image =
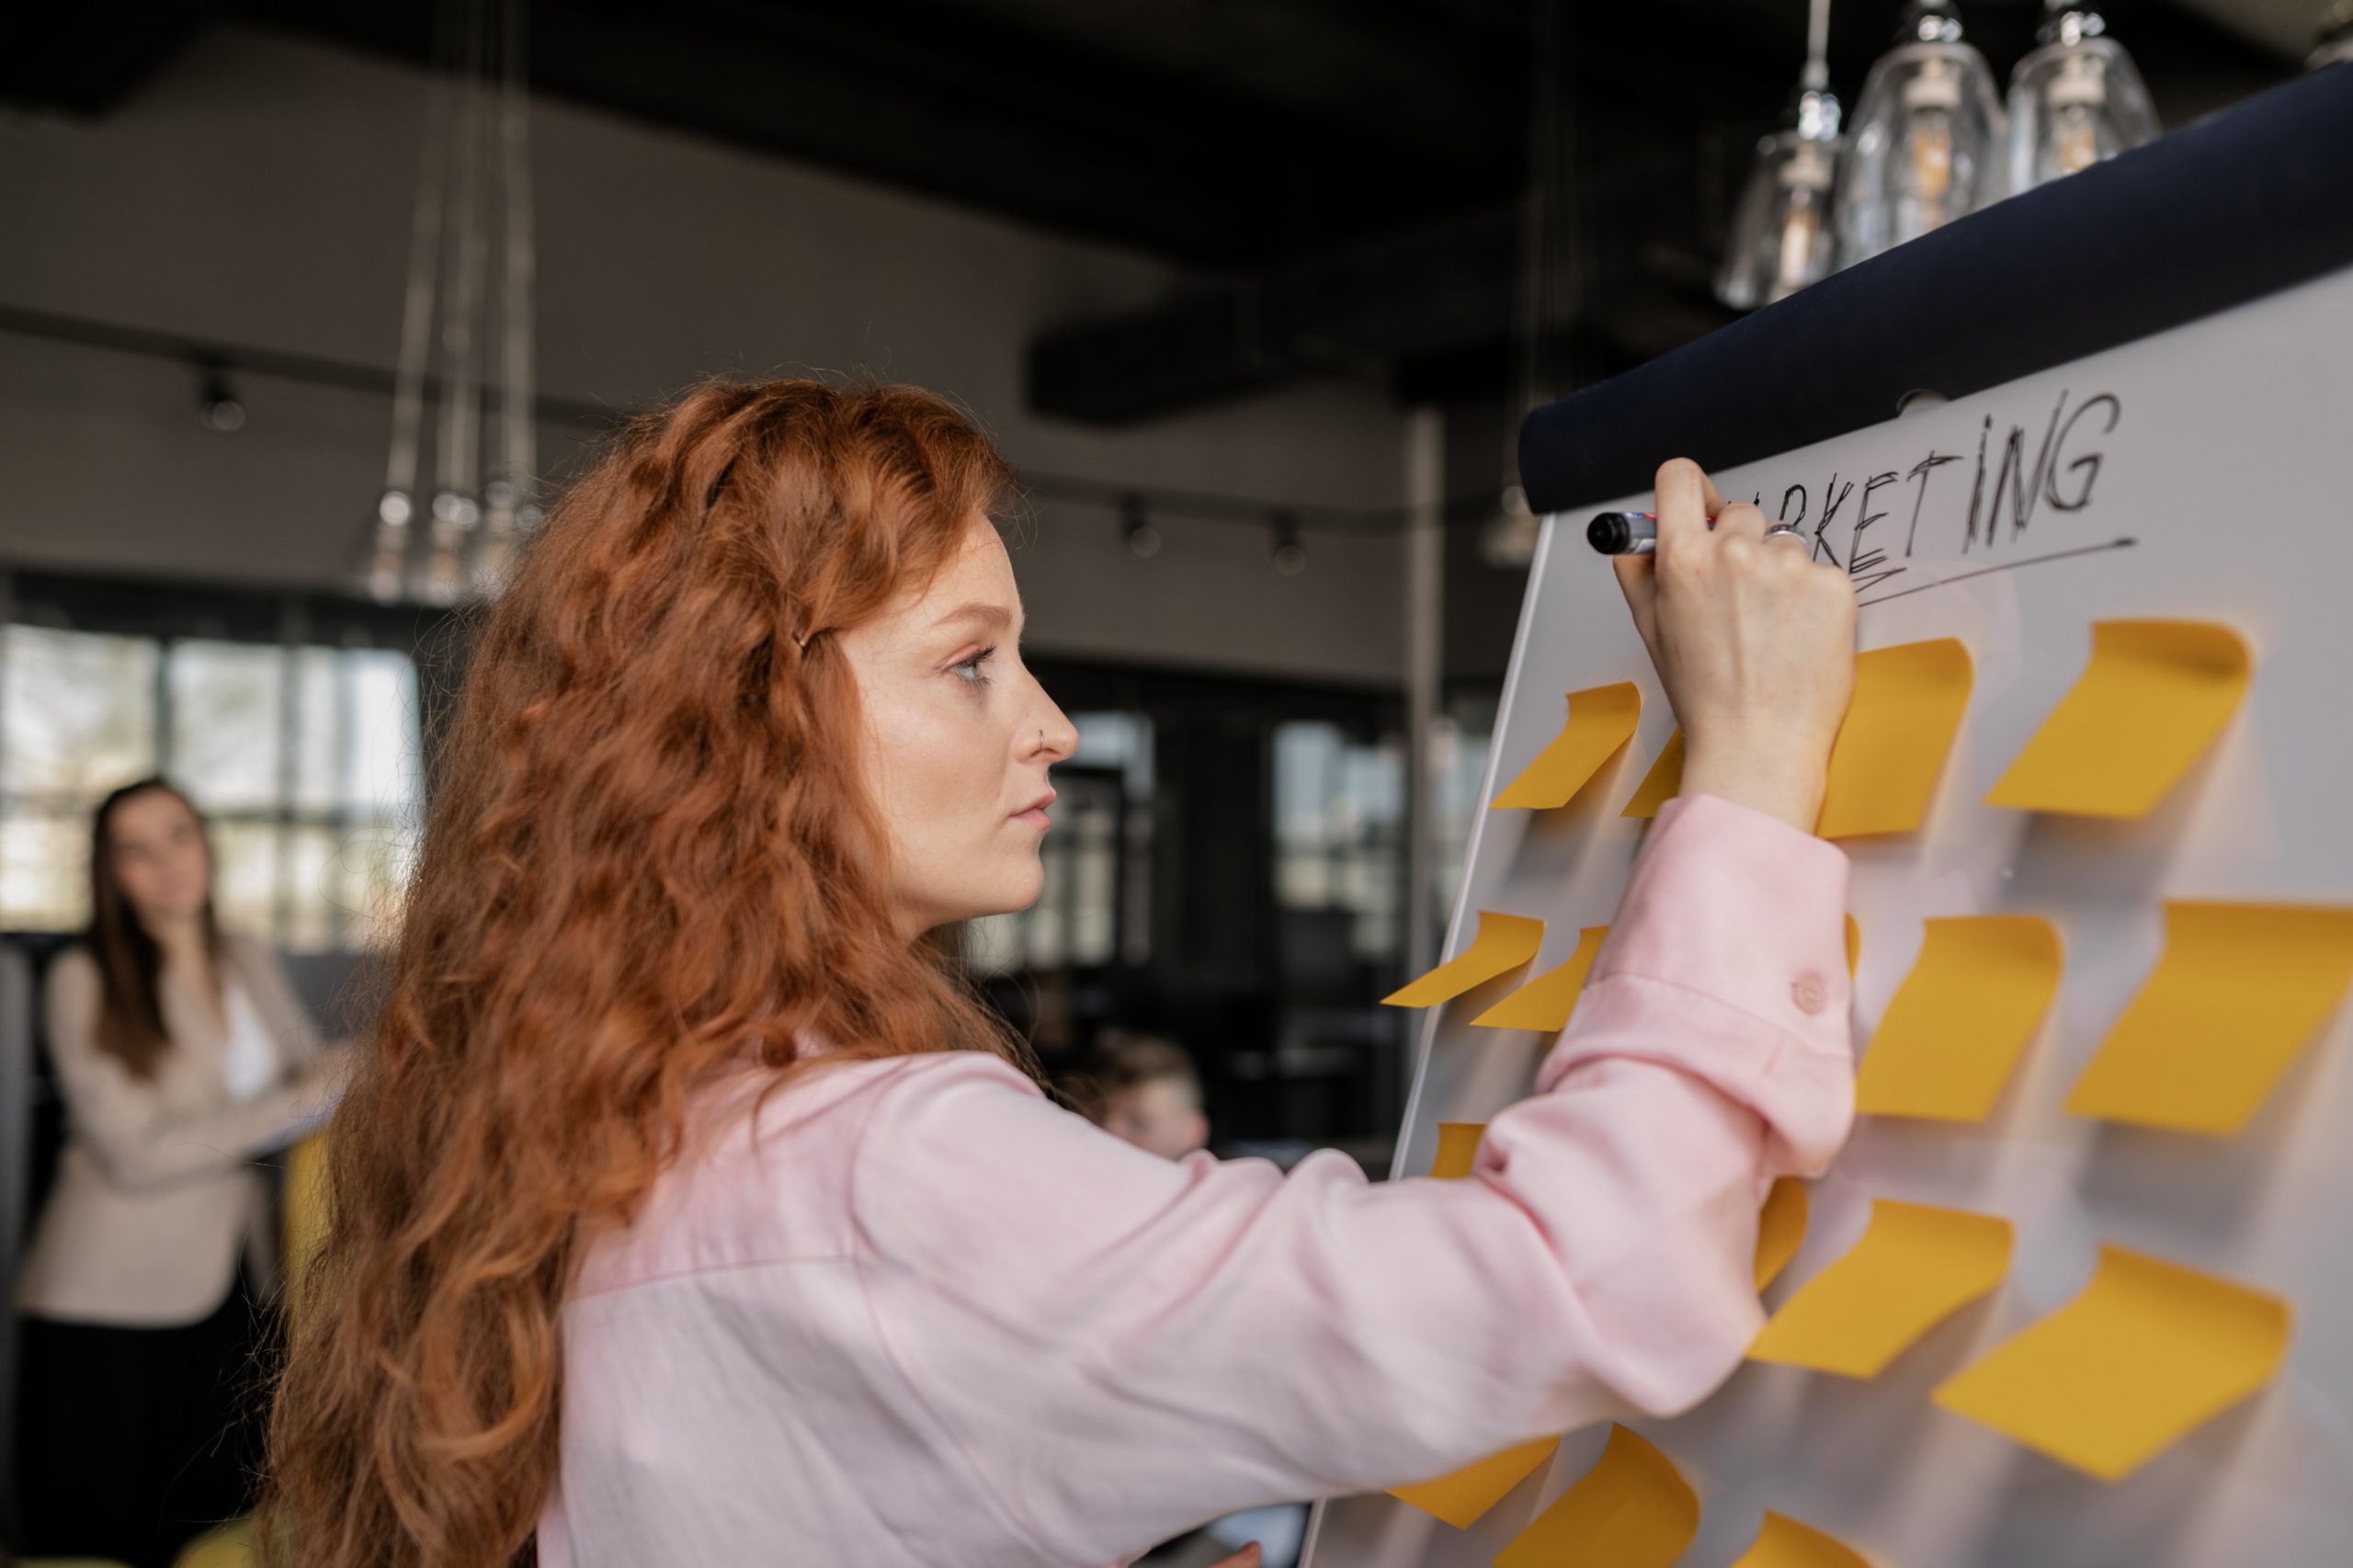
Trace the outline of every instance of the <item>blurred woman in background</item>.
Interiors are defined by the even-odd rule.
[[[100,804],[93,823],[90,928],[49,971],[45,998],[48,1046],[67,1109],[66,1146],[20,1275],[17,1304],[24,1314],[18,1493],[28,1552],[104,1556],[140,1567],[169,1563],[186,1540],[243,1509],[256,1449],[254,1357],[277,1270],[272,1207],[257,1158],[297,1139],[332,1110],[344,1052],[322,1047],[269,949],[220,927],[211,893],[213,861],[202,817],[163,778],[148,778],[116,790]]]

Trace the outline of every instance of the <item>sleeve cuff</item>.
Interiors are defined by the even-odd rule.
[[[1635,976],[1695,992],[1843,1057],[1851,1057],[1850,980],[1846,952],[1847,857],[1832,845],[1763,812],[1711,795],[1677,798],[1663,806],[1643,851],[1608,941],[1597,960],[1593,980]]]

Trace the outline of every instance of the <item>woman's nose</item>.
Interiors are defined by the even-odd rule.
[[[1075,752],[1079,737],[1074,726],[1057,706],[1049,703],[1038,727],[1037,740],[1040,750],[1055,761],[1066,759]]]
[[[1076,751],[1079,737],[1074,724],[1032,675],[1029,679],[1036,704],[1031,722],[1022,738],[1055,762],[1067,758]]]

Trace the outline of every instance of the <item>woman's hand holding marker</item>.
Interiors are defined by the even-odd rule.
[[[1768,537],[1768,521],[1755,505],[1727,504],[1704,472],[1688,459],[1663,464],[1655,479],[1657,535],[1654,553],[1616,555],[1613,567],[1685,735],[1684,792],[1710,794],[1762,811],[1811,832],[1820,812],[1828,756],[1853,690],[1856,600],[1850,576],[1835,563],[1816,563],[1804,536],[1789,530]]]

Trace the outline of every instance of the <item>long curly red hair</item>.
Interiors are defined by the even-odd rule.
[[[260,1535],[274,1561],[317,1568],[498,1568],[532,1559],[534,1524],[556,1474],[562,1382],[560,1312],[585,1238],[629,1219],[681,1146],[690,1096],[750,1062],[783,1082],[807,1033],[856,1058],[948,1049],[988,1050],[1029,1067],[1024,1051],[932,950],[893,933],[878,875],[888,841],[858,771],[856,680],[833,639],[950,560],[977,515],[1001,516],[1011,476],[986,439],[945,401],[912,388],[835,389],[800,380],[708,386],[631,426],[563,502],[486,622],[449,739],[374,1041],[330,1129],[330,1225],[275,1400]]]

